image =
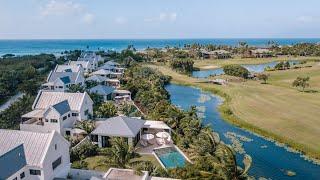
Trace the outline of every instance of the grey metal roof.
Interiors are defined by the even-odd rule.
[[[27,164],[33,166],[37,166],[37,167],[41,166],[41,162],[43,158],[46,154],[46,152],[50,143],[52,140],[54,133],[54,131],[50,133],[45,133],[26,131],[8,130],[4,129],[0,129],[0,156],[4,154],[18,146],[18,145],[23,144],[24,147]]]
[[[58,79],[60,79],[66,84],[71,83],[75,83],[76,80],[80,72],[52,72],[48,80],[48,82],[53,82]]]
[[[109,79],[103,76],[97,75],[93,75],[89,77],[85,80],[88,81],[92,81],[103,82],[108,80]]]
[[[111,60],[111,61],[106,62],[105,65],[115,66],[119,66],[120,64]]]
[[[104,121],[100,121],[97,125],[96,129],[91,133],[94,134],[107,136],[124,137],[135,137],[143,126],[145,122],[145,121],[140,119],[127,117],[125,116],[119,116],[115,117],[109,118]]]
[[[63,101],[52,106],[52,107],[58,111],[60,115],[62,115],[70,111],[70,107],[68,101],[69,100],[65,100]]]
[[[8,178],[24,167],[26,166],[26,159],[23,144],[20,144],[11,150],[1,156],[0,157],[0,179],[6,179]]]
[[[114,74],[114,72],[108,70],[102,69],[99,70],[94,72],[93,71],[92,75],[103,75]]]
[[[93,87],[89,90],[91,94],[92,93],[96,93],[100,95],[107,95],[112,93],[115,89],[115,88],[108,86],[102,85],[98,85],[94,87]]]

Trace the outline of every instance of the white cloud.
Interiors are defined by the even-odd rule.
[[[83,9],[81,5],[73,2],[71,1],[52,0],[50,0],[45,6],[41,8],[41,15],[44,16],[50,16],[52,15],[57,16],[61,16],[69,14],[77,14],[83,11]]]
[[[127,19],[124,17],[116,17],[115,20],[116,23],[119,24],[123,24],[127,23]]]
[[[174,12],[170,13],[166,13],[162,12],[164,13],[160,13],[158,17],[152,18],[148,18],[144,19],[144,21],[149,22],[172,22],[176,21],[177,17],[177,13]]]
[[[297,18],[297,21],[304,23],[309,23],[313,22],[317,20],[317,18],[312,16],[301,16]]]
[[[83,17],[83,22],[87,24],[91,24],[94,20],[94,15],[90,13],[86,13]]]
[[[57,16],[65,18],[67,17],[76,18],[81,22],[87,24],[91,24],[94,20],[95,15],[91,13],[86,10],[86,9],[82,4],[76,3],[70,0],[65,0],[67,1],[61,0],[50,0],[48,3],[41,7],[41,11],[40,14],[42,18],[45,18],[51,16]]]

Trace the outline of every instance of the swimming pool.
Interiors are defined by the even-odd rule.
[[[186,165],[187,160],[182,153],[178,151],[176,147],[164,147],[166,148],[154,149],[154,152],[157,158],[160,162],[166,169],[171,168],[182,167]]]

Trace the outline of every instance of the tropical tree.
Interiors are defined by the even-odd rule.
[[[100,106],[96,112],[96,115],[101,118],[105,118],[114,117],[117,113],[117,109],[115,105],[111,102],[106,102],[104,103]]]
[[[308,77],[299,77],[301,76],[297,77],[296,81],[295,79],[294,82],[293,81],[292,86],[297,87],[301,87],[303,92],[304,92],[305,88],[308,87],[309,87],[309,83],[307,82],[311,79]]]
[[[69,92],[75,93],[79,92],[83,93],[85,91],[84,87],[78,84],[73,84],[69,86],[68,91]]]
[[[263,81],[263,84],[266,84],[269,77],[269,74],[259,73],[261,74],[257,74],[257,78],[262,81]]]
[[[94,121],[90,120],[85,120],[87,121],[80,121],[76,124],[76,128],[77,128],[81,129],[85,131],[89,134],[95,129],[95,125]]]
[[[104,164],[108,164],[109,166],[121,168],[131,168],[132,166],[132,164],[130,162],[131,159],[137,156],[137,155],[134,151],[133,147],[128,144],[126,139],[121,137],[115,137],[111,139],[111,145],[113,145],[109,148],[106,148],[102,150],[102,154],[106,155],[106,158],[102,160],[103,165]]]
[[[225,74],[232,76],[240,77],[244,78],[248,78],[249,74],[250,74],[248,70],[240,65],[225,65],[223,68],[223,72],[224,70]]]

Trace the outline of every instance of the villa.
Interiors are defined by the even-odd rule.
[[[114,90],[112,94],[112,99],[118,104],[120,104],[124,102],[132,101],[131,96],[131,92],[127,90],[122,90],[116,89],[118,90]]]
[[[99,95],[103,96],[103,100],[106,101],[112,100],[112,94],[114,91],[116,89],[110,86],[101,85],[97,85],[97,86],[90,88],[89,91],[91,93],[95,93]]]
[[[153,137],[156,133],[161,132],[166,132],[171,136],[171,128],[161,121],[147,121],[136,118],[134,118],[123,116],[119,116],[101,120],[96,122],[96,127],[91,134],[91,141],[97,143],[99,147],[108,147],[111,145],[109,141],[111,137],[121,137],[126,138],[129,145],[136,146],[140,139],[144,137],[144,134],[149,134],[150,138],[153,133]],[[154,138],[149,139],[151,140]]]
[[[98,83],[102,85],[110,86],[114,88],[119,88],[120,86],[120,81],[117,79],[110,79],[106,77],[99,75],[93,75],[91,76],[85,79],[87,80],[84,81],[88,82],[89,81],[93,81]]]
[[[56,65],[55,70],[54,68],[53,72],[72,72],[76,73],[80,71],[82,72],[83,70],[82,66],[80,66],[76,64],[70,64],[68,65]]]
[[[42,85],[42,89],[44,90],[51,91],[67,91],[71,85],[80,85],[80,86],[84,85],[84,81],[85,79],[81,70],[77,72],[50,72],[50,73],[47,79],[47,83],[45,83]]]
[[[229,51],[223,50],[217,50],[211,51],[201,50],[201,55],[203,59],[209,59],[207,58],[216,59],[226,59],[231,58],[231,53]]]
[[[88,61],[90,63],[90,67],[93,69],[96,69],[98,67],[99,63],[99,62],[103,62],[103,58],[99,55],[95,55],[97,54],[93,52],[83,52],[79,58],[78,57],[77,61]]]
[[[74,125],[76,121],[87,120],[93,113],[93,102],[87,93],[76,93],[54,92],[39,91],[37,96],[32,107],[32,111],[26,114],[22,115],[21,120],[20,129],[25,131],[44,132],[49,132],[53,130],[63,135],[72,135]]]
[[[109,61],[107,62],[102,66],[97,69],[102,69],[111,71],[117,73],[124,73],[125,68],[121,67],[120,64],[117,63],[113,61]]]
[[[67,140],[55,131],[48,133],[32,132],[0,129],[0,179],[5,179],[16,180],[20,179],[33,180],[51,180],[55,178],[66,178],[70,170],[69,143]]]
[[[81,66],[83,69],[85,73],[90,73],[95,70],[95,67],[91,65],[89,61],[71,61],[70,60],[69,65],[74,65]]]
[[[96,71],[95,71],[90,74],[91,75],[99,75],[107,78],[114,79],[120,79],[122,77],[123,73],[119,73],[110,71],[110,70],[101,69]]]
[[[264,58],[273,57],[272,51],[268,50],[270,49],[265,49],[259,48],[258,49],[252,50],[250,51],[252,56],[256,58]]]

